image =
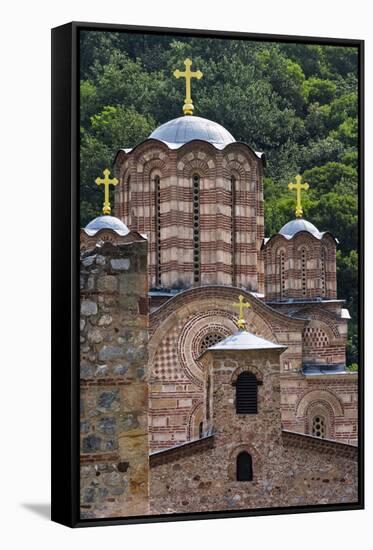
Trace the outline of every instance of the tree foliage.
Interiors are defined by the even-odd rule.
[[[166,35],[162,36],[113,32],[81,32],[80,68],[81,88],[81,142],[80,153],[81,225],[85,224],[100,211],[103,196],[93,182],[106,166],[111,167],[117,150],[133,146],[146,138],[155,127],[182,114],[184,91],[183,83],[172,76],[174,68],[184,69],[183,61],[188,56],[193,59],[193,67],[202,70],[204,77],[192,87],[196,114],[217,121],[228,129],[236,138],[265,153],[267,161],[264,183],[266,236],[270,236],[293,217],[294,199],[286,185],[300,172],[311,187],[303,203],[305,216],[322,231],[331,231],[339,240],[337,267],[339,296],[346,299],[351,315],[348,350],[349,363],[357,363],[357,215],[358,157],[357,48],[347,47],[200,38]]]

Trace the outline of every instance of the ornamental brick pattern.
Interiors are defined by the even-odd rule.
[[[115,214],[131,229],[146,234],[149,242],[148,262],[150,288],[175,288],[184,289],[194,286],[218,284],[232,285],[262,292],[264,281],[264,268],[260,250],[264,236],[262,162],[246,144],[233,142],[220,151],[209,143],[196,140],[185,144],[175,151],[163,143],[152,139],[144,142],[129,152],[120,151],[116,157],[115,170],[120,182],[115,191]],[[198,206],[193,191],[193,176],[199,177],[199,189]],[[198,259],[193,252],[196,248],[198,242]],[[195,277],[198,264],[200,273]]]

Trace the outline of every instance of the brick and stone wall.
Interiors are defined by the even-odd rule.
[[[205,348],[235,332],[237,312],[233,305],[238,300],[238,296],[241,292],[252,307],[245,312],[248,330],[271,341],[281,343],[289,347],[283,355],[283,360],[291,364],[291,370],[297,372],[301,366],[302,352],[302,333],[304,321],[291,319],[275,312],[265,304],[248,293],[232,288],[216,286],[190,289],[174,297],[150,315],[149,365],[150,417],[150,450],[164,449],[193,439],[198,433],[198,427],[203,418],[206,408],[205,390],[207,382],[206,373],[198,358]]]
[[[148,457],[148,388],[147,355],[148,327],[147,242],[138,235],[131,243],[131,235],[123,239],[115,235],[111,242],[104,242],[98,238],[95,245],[86,246],[81,258],[81,301],[80,340],[81,362],[80,372],[81,422],[81,518],[140,515],[148,513],[149,470]]]
[[[241,143],[231,143],[221,151],[209,143],[196,140],[173,150],[163,143],[156,140],[147,140],[129,152],[119,151],[116,161],[116,174],[120,181],[115,192],[115,214],[129,227],[147,235],[149,242],[148,262],[149,266],[149,287],[154,288],[188,288],[195,286],[218,284],[237,286],[260,292],[264,289],[264,269],[260,251],[264,234],[262,162],[249,147]],[[199,175],[199,193],[196,208],[193,184],[193,175]],[[194,278],[196,262],[199,267],[199,279]],[[198,258],[194,257],[198,243]]]
[[[284,373],[281,378],[281,407],[283,427],[289,430],[308,434],[312,434],[313,419],[318,416],[322,416],[324,425],[324,437],[354,445],[358,445],[358,373],[352,373],[337,375],[314,375],[309,377],[292,375]]]
[[[214,434],[198,441],[182,445],[178,448],[152,454],[150,459],[151,473],[151,513],[165,513],[227,510],[352,502],[357,501],[357,448],[304,435],[285,432],[281,429],[280,398],[280,374],[279,351],[258,351],[249,352],[215,351],[204,355],[203,359],[206,369],[212,361],[213,391],[213,418]],[[258,389],[258,414],[246,415],[237,415],[235,411],[235,391],[233,383],[237,373],[250,370],[262,383]],[[236,481],[236,457],[243,450],[251,454],[253,465],[253,481]]]

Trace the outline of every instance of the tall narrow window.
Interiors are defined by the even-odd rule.
[[[305,248],[302,248],[301,253],[301,275],[302,291],[302,295],[304,298],[307,294],[307,259],[306,252]]]
[[[131,176],[129,175],[127,179],[127,209],[126,213],[127,217],[127,223],[129,227],[130,225],[130,217],[131,209],[130,211],[131,205]]]
[[[160,205],[161,207],[160,184],[160,177],[156,176],[154,180],[155,186],[155,263],[156,271],[155,275],[156,281],[156,286],[159,287],[161,286],[161,212]]]
[[[279,259],[280,289],[280,294],[281,298],[285,298],[285,254],[282,250],[279,255]]]
[[[321,255],[321,293],[324,298],[326,295],[326,252],[325,248],[322,248]]]
[[[210,402],[211,384],[211,379],[209,375],[207,379],[206,396],[206,419],[209,420],[210,418]]]
[[[203,436],[203,422],[200,422],[199,427],[199,438],[200,440]]]
[[[247,372],[242,372],[238,377],[236,383],[236,414],[257,414],[257,388],[258,382],[255,375],[251,373]]]
[[[194,269],[193,267],[194,277],[194,283],[200,283],[200,177],[196,173],[193,177],[193,240],[194,244],[193,255]]]
[[[235,257],[236,241],[236,221],[235,212],[236,196],[235,198],[236,192],[236,178],[232,174],[231,179],[231,237],[232,271],[232,285],[235,286],[236,284],[236,267],[235,263],[236,259]]]
[[[325,419],[322,415],[318,415],[313,418],[312,427],[312,435],[313,435],[320,438],[325,438],[326,432],[326,424]]]
[[[236,460],[236,477],[237,481],[252,481],[253,477],[252,458],[250,454],[245,451],[239,453]]]

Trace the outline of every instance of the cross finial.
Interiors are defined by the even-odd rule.
[[[237,308],[238,308],[239,312],[239,317],[237,321],[237,325],[240,330],[244,330],[246,325],[246,322],[244,318],[243,312],[244,308],[251,308],[251,307],[250,303],[246,302],[244,302],[244,298],[243,295],[239,295],[239,303],[233,303],[232,305]]]
[[[194,107],[193,102],[191,96],[191,79],[193,78],[202,79],[203,73],[198,70],[194,72],[190,69],[192,64],[192,60],[188,58],[183,62],[186,68],[183,72],[177,69],[173,73],[176,78],[184,77],[186,81],[186,96],[184,102],[183,109],[184,115],[193,115]]]
[[[111,214],[111,209],[109,197],[109,186],[112,185],[116,186],[119,182],[117,178],[108,179],[111,171],[107,168],[103,170],[104,178],[96,178],[95,183],[98,185],[104,185],[104,197],[103,210],[103,214]]]
[[[295,178],[296,183],[289,183],[288,186],[289,190],[293,190],[294,188],[296,191],[296,206],[295,213],[297,218],[299,218],[303,216],[303,211],[301,203],[301,191],[304,190],[308,190],[309,188],[309,184],[307,183],[301,183],[302,181],[302,176],[298,174]]]

